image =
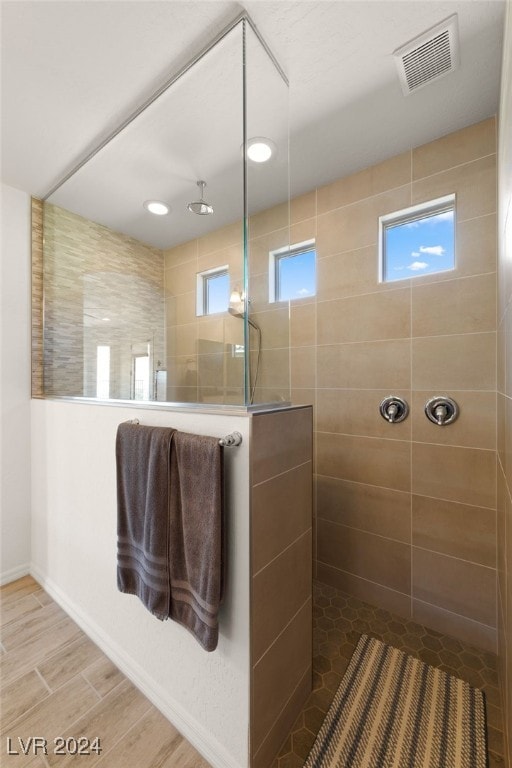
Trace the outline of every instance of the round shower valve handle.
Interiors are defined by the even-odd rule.
[[[383,418],[390,423],[398,423],[404,420],[407,416],[409,412],[409,407],[406,401],[397,396],[388,396],[380,403],[380,412]]]
[[[459,414],[459,409],[457,403],[452,399],[444,396],[431,398],[425,405],[425,413],[428,419],[433,423],[439,426],[445,426],[455,421]]]

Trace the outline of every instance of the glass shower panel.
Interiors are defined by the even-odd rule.
[[[186,65],[48,195],[44,202],[44,395],[222,405],[244,405],[288,401],[290,394],[289,348],[289,306],[268,297],[268,252],[289,244],[287,82],[248,18],[243,16],[217,37],[215,42]],[[252,138],[267,139],[274,153],[266,163],[252,160]],[[149,209],[155,200],[168,206],[167,215],[153,215]]]
[[[278,301],[271,293],[273,282],[270,278],[271,252],[290,245],[289,213],[289,155],[288,84],[276,61],[248,23],[245,43],[246,70],[246,162],[247,176],[248,320],[247,334],[250,341],[249,371],[250,383],[254,403],[270,403],[290,401],[290,302]]]

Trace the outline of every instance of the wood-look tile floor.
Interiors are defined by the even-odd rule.
[[[1,689],[0,760],[1,768],[52,768],[60,765],[93,768],[210,768],[208,764],[155,707],[126,678],[32,578],[28,576],[0,588],[1,643],[0,648]],[[43,756],[41,742],[28,742],[29,737],[46,738],[48,754]],[[82,750],[83,754],[55,755],[55,748],[65,751]],[[96,736],[99,740],[100,754],[94,750]],[[64,742],[53,742],[59,736]]]
[[[31,577],[25,577],[0,589],[1,642],[0,647],[0,764],[2,768],[52,768],[60,765],[93,768],[211,768],[208,764],[153,705],[141,694]],[[329,707],[361,633],[366,632],[433,665],[438,666],[484,690],[487,702],[489,757],[489,768],[503,766],[502,720],[496,670],[496,657],[348,596],[331,587],[316,583],[314,591],[314,688],[272,768],[301,768]],[[59,756],[52,753],[55,737],[88,739],[92,747],[95,736],[100,739],[101,754]],[[32,742],[25,757],[18,736],[27,748],[29,736],[46,738],[49,755],[35,754]]]

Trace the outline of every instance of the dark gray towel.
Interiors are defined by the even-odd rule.
[[[222,451],[217,438],[182,433],[170,428],[149,427],[125,423],[118,426],[116,445],[118,496],[118,587],[120,591],[137,595],[151,612],[160,619],[172,618],[188,628],[207,651],[215,650],[218,640],[218,613],[223,591]]]
[[[218,612],[223,593],[222,452],[218,438],[175,432],[172,439],[171,462],[171,485],[172,491],[170,533],[170,559],[171,591],[170,616],[190,630],[205,649],[211,651],[216,648],[218,639]]]
[[[168,619],[170,598],[169,551],[170,468],[171,441],[175,430],[171,428],[153,427],[124,423],[118,426],[116,445],[118,517],[118,551],[117,580],[119,591],[137,595],[148,610],[160,619]]]

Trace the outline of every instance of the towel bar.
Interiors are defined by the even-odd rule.
[[[219,445],[226,447],[232,447],[241,445],[242,441],[242,435],[238,431],[234,431],[219,440]],[[140,424],[140,420],[136,418],[128,421],[126,423],[136,424]]]

